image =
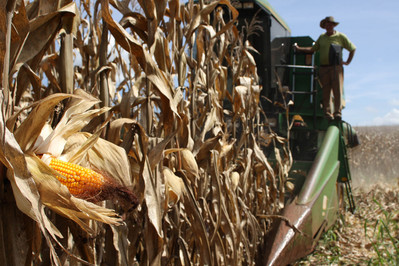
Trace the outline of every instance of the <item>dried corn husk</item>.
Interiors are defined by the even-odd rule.
[[[176,204],[182,197],[183,192],[184,194],[184,183],[182,179],[174,174],[169,168],[165,167],[164,167],[162,171],[163,177],[164,175],[165,183],[166,196],[168,199],[168,204]]]

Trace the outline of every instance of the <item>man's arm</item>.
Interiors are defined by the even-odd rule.
[[[351,50],[353,51],[349,52],[348,58],[346,62],[343,62],[343,65],[349,65],[351,62],[354,56],[355,52],[355,50]]]

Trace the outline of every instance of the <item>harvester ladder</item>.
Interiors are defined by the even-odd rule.
[[[293,58],[293,62],[294,68],[292,74],[293,75],[292,82],[292,88],[293,98],[295,94],[310,94],[310,103],[313,103],[313,119],[314,125],[316,124],[317,102],[317,90],[315,90],[316,82],[316,73],[315,60],[315,56],[313,52],[311,55],[311,64],[310,66],[306,65],[297,65],[296,63],[296,59],[298,51],[294,50]],[[310,92],[306,92],[296,91],[296,86],[295,88],[296,83],[295,81],[296,75],[300,73],[301,74],[303,75],[303,72],[297,72],[298,69],[311,69],[310,74]]]
[[[297,56],[298,52],[294,50],[293,55],[292,64],[275,65],[276,68],[285,68],[292,69],[292,78],[291,89],[292,99],[295,103],[295,95],[309,95],[309,100],[313,105],[313,116],[314,124],[316,123],[317,103],[317,94],[316,85],[317,79],[315,63],[315,54],[309,54],[311,57],[311,65],[297,65]],[[310,91],[296,91],[296,75],[310,75]],[[307,69],[312,70],[308,73],[302,71],[298,72],[299,69]]]
[[[313,103],[315,90],[314,91],[315,83],[315,75],[314,54],[311,54],[311,65],[297,65],[296,62],[297,51],[294,51],[293,58],[293,64],[291,67],[295,69],[293,69],[292,84],[292,90],[293,94],[304,94],[302,93],[310,94],[310,102]],[[296,69],[309,69],[313,70],[310,73],[311,77],[310,88],[310,92],[303,92],[297,91],[295,90],[296,80],[296,73],[297,75]]]

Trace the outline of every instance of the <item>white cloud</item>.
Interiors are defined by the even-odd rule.
[[[367,113],[372,113],[377,114],[379,111],[379,109],[374,106],[367,106],[363,109],[365,109]]]
[[[399,99],[397,98],[392,99],[390,100],[390,104],[394,106],[399,106]]]
[[[373,124],[378,125],[390,125],[399,124],[399,109],[393,108],[395,109],[393,109],[382,117],[377,117],[374,119],[373,120]]]

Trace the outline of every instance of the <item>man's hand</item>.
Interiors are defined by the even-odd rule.
[[[355,50],[354,50],[349,53],[347,61],[346,61],[341,64],[345,65],[349,65],[353,58],[355,53]]]

